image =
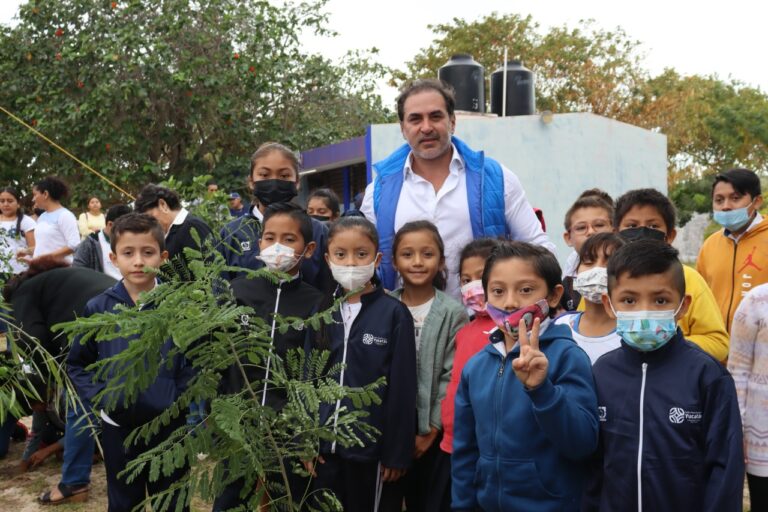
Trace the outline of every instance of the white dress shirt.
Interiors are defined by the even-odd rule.
[[[428,220],[435,224],[444,241],[448,281],[446,292],[456,298],[460,298],[459,269],[459,259],[462,248],[474,239],[470,218],[466,184],[465,165],[456,148],[452,145],[452,157],[449,167],[449,175],[439,190],[435,191],[432,184],[415,173],[412,168],[413,153],[409,153],[403,170],[404,178],[395,216],[395,232],[407,222],[418,220]],[[512,239],[525,241],[543,246],[554,253],[555,247],[541,229],[541,225],[526,197],[523,189],[516,175],[501,164],[503,174],[505,211],[505,218]],[[361,211],[371,222],[376,223],[373,201],[373,181],[366,189]]]

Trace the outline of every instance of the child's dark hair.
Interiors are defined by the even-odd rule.
[[[307,205],[314,198],[318,198],[322,200],[327,208],[331,211],[334,216],[340,216],[340,201],[336,193],[331,188],[321,188],[312,191],[307,198]]]
[[[561,268],[555,256],[548,250],[540,246],[518,241],[499,241],[487,260],[482,277],[483,290],[488,298],[488,282],[491,271],[497,263],[514,258],[518,258],[531,263],[536,274],[546,282],[549,294],[553,293],[556,287],[562,284],[561,277],[562,273]],[[550,316],[554,316],[556,307],[551,309]]]
[[[377,252],[379,248],[379,238],[377,230],[373,223],[372,223],[364,217],[349,216],[347,217],[342,217],[331,225],[328,234],[328,246],[330,242],[337,233],[350,229],[357,229],[363,232],[371,241],[374,245]]]
[[[60,201],[67,196],[69,190],[67,184],[59,178],[54,176],[47,176],[35,184],[34,188],[41,192],[48,192],[50,198],[56,201]]]
[[[114,222],[119,218],[133,211],[130,207],[124,204],[118,204],[113,206],[108,209],[105,215],[105,222]]]
[[[263,222],[264,230],[268,221],[273,217],[277,215],[284,215],[289,217],[297,222],[302,236],[304,240],[305,245],[313,240],[313,227],[311,219],[307,213],[300,207],[292,203],[272,203],[266,208],[264,213]]]
[[[429,232],[432,236],[440,254],[440,259],[441,265],[433,280],[433,286],[439,290],[444,291],[446,286],[447,280],[445,265],[445,252],[444,243],[437,228],[432,222],[425,220],[419,220],[406,223],[399,229],[395,235],[392,246],[392,261],[395,261],[399,245],[406,234],[422,231]]]
[[[616,228],[620,225],[621,221],[633,207],[640,206],[650,206],[656,209],[666,224],[666,232],[668,236],[675,229],[676,223],[676,211],[672,201],[659,191],[652,188],[630,190],[616,200],[613,223]]]
[[[632,278],[665,273],[673,268],[673,285],[683,298],[686,291],[684,269],[678,258],[678,252],[675,248],[663,241],[647,239],[642,239],[623,246],[612,254],[607,265],[608,283],[608,289],[609,295],[616,284],[617,280],[626,273]]]
[[[492,251],[498,244],[500,240],[492,238],[486,237],[476,239],[464,246],[460,254],[458,272],[460,275],[462,266],[465,260],[474,257],[478,257],[484,260],[488,259]]]
[[[178,210],[181,206],[180,200],[178,194],[173,190],[154,184],[149,184],[142,189],[135,201],[135,212],[143,213],[158,206],[161,199],[164,200],[170,210]]]
[[[573,216],[576,211],[586,208],[598,208],[603,209],[607,212],[609,220],[613,221],[614,210],[612,201],[606,201],[601,194],[595,193],[591,194],[587,194],[587,192],[598,191],[598,189],[591,189],[584,192],[571,206],[566,213],[564,221],[564,226],[566,231],[570,231]],[[610,196],[603,192],[607,196],[610,200]]]
[[[162,228],[157,220],[153,217],[147,214],[133,212],[118,218],[113,225],[110,237],[110,247],[113,253],[115,253],[119,240],[124,233],[129,233],[140,234],[149,233],[157,242],[161,252],[165,250],[165,235]]]
[[[17,238],[21,238],[24,234],[21,229],[21,223],[25,214],[21,205],[21,197],[19,193],[15,188],[11,187],[5,187],[0,189],[0,193],[7,193],[13,196],[19,205],[17,209],[16,216],[16,228],[15,232]]]
[[[716,185],[721,182],[729,183],[737,193],[744,195],[748,195],[753,198],[761,195],[761,185],[760,180],[756,173],[750,170],[742,168],[735,168],[727,171],[716,176],[713,183],[712,188],[713,193]]]
[[[581,193],[577,199],[580,199],[588,197],[596,197],[603,200],[612,207],[614,206],[614,201],[611,195],[601,189],[597,188],[592,188],[586,190]]]
[[[601,255],[607,260],[618,249],[626,245],[626,241],[622,237],[615,233],[598,233],[588,238],[579,252],[579,266],[583,263],[590,265],[597,261]]]

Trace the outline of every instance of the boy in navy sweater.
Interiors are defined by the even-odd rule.
[[[712,357],[684,338],[677,324],[691,303],[691,296],[686,294],[684,273],[675,249],[660,240],[640,240],[618,249],[608,262],[608,294],[603,296],[603,304],[610,315],[617,318],[617,332],[622,338],[622,347],[600,357],[593,366],[597,389],[601,439],[593,473],[584,499],[583,510],[714,511],[741,511],[744,470],[741,422],[734,383],[727,370]]]
[[[67,359],[67,371],[79,395],[93,405],[102,420],[102,443],[107,478],[108,508],[109,512],[130,511],[144,500],[146,494],[155,495],[166,490],[184,474],[183,469],[150,482],[147,469],[129,483],[121,473],[132,459],[161,442],[185,421],[182,416],[161,429],[149,443],[133,443],[126,447],[125,440],[134,429],[152,420],[173,404],[187,387],[193,371],[181,355],[173,355],[171,364],[161,364],[155,380],[130,404],[119,398],[116,405],[105,412],[107,400],[102,398],[100,406],[96,396],[105,389],[108,378],[97,378],[90,366],[98,361],[112,357],[127,349],[136,339],[120,337],[101,341],[90,340],[82,344],[75,339]],[[165,250],[163,230],[155,219],[145,214],[129,214],[117,219],[112,230],[110,259],[124,277],[121,281],[87,303],[83,316],[114,311],[118,305],[135,306],[140,300],[140,294],[152,290],[157,283],[154,274],[143,271],[145,267],[158,268],[169,255]],[[172,345],[169,339],[162,347],[162,354],[167,358]],[[176,509],[174,499],[169,509]]]

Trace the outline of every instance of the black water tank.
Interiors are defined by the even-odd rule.
[[[438,78],[450,84],[455,89],[456,105],[456,110],[485,113],[485,76],[483,66],[473,60],[472,56],[468,54],[454,54],[447,63],[438,70]]]
[[[518,60],[509,60],[505,67],[501,67],[492,73],[490,90],[491,98],[491,111],[500,116],[502,115],[503,101],[503,80],[505,68],[507,75],[507,89],[506,116],[523,115],[531,115],[535,113],[534,74]]]

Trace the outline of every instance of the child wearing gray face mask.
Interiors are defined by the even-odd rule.
[[[609,316],[602,303],[602,297],[607,291],[607,263],[612,253],[625,244],[624,239],[613,233],[600,233],[589,238],[581,247],[576,277],[573,282],[573,288],[582,298],[584,311],[565,312],[555,320],[556,324],[563,324],[571,329],[574,340],[588,355],[592,364],[602,355],[619,347],[622,341],[616,332],[616,319]]]

